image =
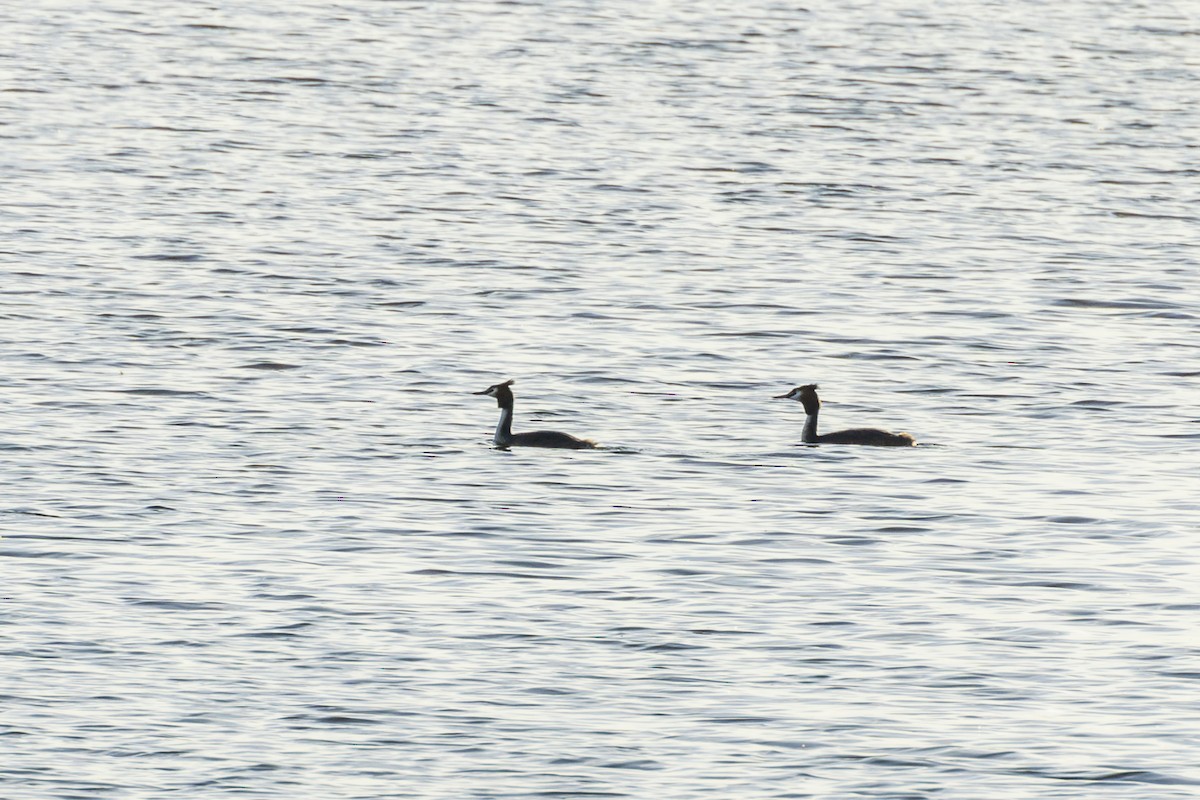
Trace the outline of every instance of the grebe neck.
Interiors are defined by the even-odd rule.
[[[495,431],[494,442],[495,446],[505,446],[511,443],[513,437],[512,432],[513,402],[510,396],[507,401],[499,403],[501,410],[500,417]]]
[[[818,421],[818,408],[806,409],[806,417],[801,437],[803,443],[818,443],[817,427]]]
[[[815,387],[810,387],[814,390],[810,394],[801,396],[801,401],[806,413],[806,418],[802,433],[802,443],[817,443],[819,439],[817,432],[818,417],[820,402],[815,393]]]

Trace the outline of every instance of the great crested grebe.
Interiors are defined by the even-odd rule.
[[[567,449],[594,449],[598,446],[593,441],[582,439],[557,431],[535,431],[514,434],[511,429],[513,415],[514,397],[510,388],[514,381],[509,380],[472,394],[496,397],[501,413],[495,432],[493,442],[498,447],[522,446]]]
[[[915,446],[914,438],[909,433],[893,433],[879,429],[867,428],[851,429],[818,436],[817,429],[818,415],[820,407],[816,384],[809,384],[794,388],[789,392],[773,399],[791,399],[802,403],[807,414],[802,434],[802,442],[808,444],[850,444],[880,446]]]

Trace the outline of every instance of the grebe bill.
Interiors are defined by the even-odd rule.
[[[915,446],[915,439],[909,433],[895,433],[873,428],[850,429],[822,435],[817,433],[818,416],[821,403],[817,394],[818,387],[815,383],[797,387],[782,395],[776,396],[772,399],[788,399],[795,400],[803,404],[806,414],[805,424],[802,433],[802,442],[808,444],[851,444],[875,446]]]
[[[515,382],[511,379],[472,394],[491,396],[495,398],[500,409],[500,416],[493,439],[495,446],[505,448],[515,446],[567,449],[595,449],[598,445],[591,440],[581,439],[565,433],[556,431],[537,431],[517,433],[512,432],[514,397],[510,387]]]

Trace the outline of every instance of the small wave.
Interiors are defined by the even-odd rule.
[[[300,365],[291,364],[280,362],[255,362],[241,365],[239,368],[244,369],[249,369],[271,371],[298,369]]]
[[[126,389],[112,390],[118,393],[125,394],[144,396],[177,397],[211,397],[207,392],[187,390],[179,390],[160,388],[137,388],[133,389]]]
[[[1014,770],[1014,774],[1026,775],[1063,781],[1100,782],[1122,782],[1164,785],[1200,785],[1200,781],[1177,777],[1150,770],[1127,770],[1097,773],[1055,773],[1040,769]]]
[[[1087,298],[1060,298],[1052,303],[1061,307],[1147,310],[1180,309],[1179,305],[1158,300],[1102,300]]]
[[[206,256],[195,254],[155,253],[157,254],[140,255],[132,257],[136,260],[178,262],[195,262],[204,260]]]
[[[217,611],[226,609],[225,604],[218,603],[160,600],[134,600],[129,603],[134,606],[172,610],[192,611],[197,610]]]

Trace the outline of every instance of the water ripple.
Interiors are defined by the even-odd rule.
[[[13,73],[0,96],[8,174],[0,193],[5,225],[1,396],[8,502],[1,507],[4,799],[307,795],[325,798],[663,797],[1180,798],[1195,796],[1195,524],[1197,325],[1194,80],[1182,54],[1196,26],[1170,8],[999,5],[700,3],[221,4],[200,8],[169,0],[133,14],[91,3],[65,13],[16,6],[0,11]],[[771,397],[803,382],[822,383],[822,426],[908,429],[924,444],[899,450],[801,445],[802,409]],[[516,377],[518,429],[578,430],[606,444],[592,453],[494,450],[495,403],[471,392]]]

